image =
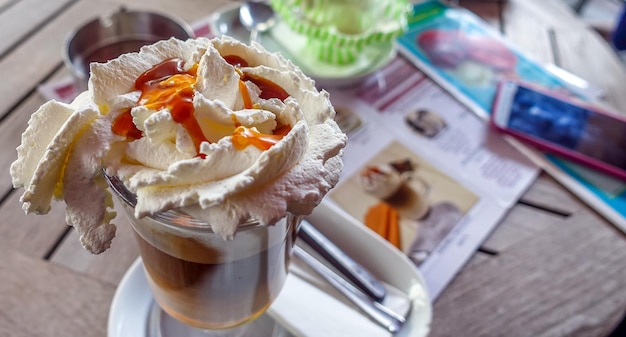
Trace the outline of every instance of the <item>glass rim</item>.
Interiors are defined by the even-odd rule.
[[[186,214],[175,210],[171,210],[163,212],[145,216],[146,217],[168,226],[170,226],[186,230],[200,230],[215,233],[210,224]],[[123,202],[130,207],[134,209],[137,203],[137,197],[134,193],[127,189],[123,183],[118,177],[107,174],[105,169],[102,169],[102,173],[108,185],[119,198]],[[254,229],[254,228],[263,227],[259,221],[250,218],[249,220],[239,225],[236,232]]]

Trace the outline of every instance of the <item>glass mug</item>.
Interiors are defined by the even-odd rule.
[[[233,239],[228,240],[213,232],[208,224],[183,214],[171,211],[140,219],[134,216],[135,195],[128,191],[118,178],[105,175],[108,183],[123,205],[134,232],[152,294],[162,310],[186,325],[206,330],[222,330],[244,325],[263,314],[277,296],[286,280],[291,252],[301,218],[290,214],[273,226],[263,226],[254,220],[241,224]]]

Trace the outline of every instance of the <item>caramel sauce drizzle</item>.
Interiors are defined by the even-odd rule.
[[[261,91],[259,97],[263,99],[277,98],[283,101],[290,96],[284,89],[275,83],[267,79],[254,75],[240,71],[239,68],[249,66],[248,62],[244,59],[237,55],[227,55],[223,57],[226,62],[235,67],[240,76],[241,82],[249,81],[253,82]],[[242,85],[240,82],[240,89],[243,95]],[[247,93],[247,88],[245,88],[246,94],[249,98],[249,93]],[[244,101],[245,103],[245,96]]]
[[[126,109],[117,117],[112,126],[112,133],[131,139],[135,140],[141,138],[143,134],[134,124],[132,120],[131,109]]]
[[[237,68],[246,67],[250,66],[249,65],[247,61],[241,57],[237,55],[227,55],[222,58],[229,64]]]
[[[239,150],[243,150],[246,146],[252,145],[263,151],[267,150],[274,145],[285,136],[283,135],[272,134],[272,135],[260,133],[254,129],[242,126],[238,126],[235,130],[232,136],[232,142],[234,147]]]
[[[240,79],[238,84],[239,88],[242,98],[244,106],[244,108],[248,109],[252,109],[253,107],[252,101],[247,87],[245,83],[245,82]]]
[[[200,144],[205,141],[208,141],[194,116],[193,100],[197,66],[192,67],[186,72],[184,68],[184,61],[177,58],[172,58],[164,61],[145,72],[139,76],[135,83],[135,89],[142,92],[138,103],[156,111],[165,108],[169,109],[173,120],[183,126],[188,132],[191,137],[197,152],[199,152]]]
[[[138,104],[143,105],[150,109],[157,110],[168,108],[174,121],[185,127],[192,139],[197,152],[199,152],[200,144],[208,141],[194,116],[193,98],[194,94],[194,88],[197,78],[197,64],[188,70],[184,70],[184,60],[177,58],[172,58],[159,63],[139,76],[136,81],[134,87],[141,92]],[[242,58],[236,55],[228,55],[223,57],[227,62],[235,67],[240,76],[239,88],[245,108],[252,109],[253,103],[244,81],[250,81],[257,85],[261,91],[259,96],[264,99],[277,98],[284,101],[289,95],[285,90],[270,80],[241,72],[238,68],[248,66],[247,62]],[[232,136],[235,148],[241,150],[247,146],[252,145],[262,150],[267,150],[285,136],[292,128],[288,125],[284,125],[275,129],[272,135],[261,133],[253,129],[241,126],[233,114],[233,120],[236,128]],[[138,139],[143,136],[133,123],[129,108],[120,114],[112,124],[112,131],[116,134],[132,139]]]
[[[243,81],[250,81],[254,83],[261,91],[259,97],[266,100],[273,98],[277,98],[283,101],[290,96],[283,88],[279,86],[275,83],[267,79],[253,75],[248,73],[244,73],[241,79]]]

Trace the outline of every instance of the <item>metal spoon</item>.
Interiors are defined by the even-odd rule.
[[[396,313],[389,308],[369,298],[369,296],[362,292],[326,266],[297,245],[293,249],[293,255],[309,266],[329,283],[336,288],[339,292],[353,303],[365,314],[372,320],[392,333],[398,332],[406,322],[406,317]]]
[[[386,290],[383,284],[379,281],[368,271],[346,254],[329,239],[326,237],[311,224],[303,218],[299,229],[298,236],[340,272],[357,287],[377,302],[382,302],[386,294]]]
[[[259,33],[267,32],[276,22],[276,16],[271,6],[264,2],[250,1],[246,1],[240,6],[239,15],[240,21],[244,27],[246,27],[250,32],[250,44],[253,40],[258,42]]]

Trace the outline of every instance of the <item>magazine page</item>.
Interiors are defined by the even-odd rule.
[[[396,45],[401,53],[482,118],[488,119],[498,83],[502,78],[511,78],[533,83],[557,91],[592,101],[597,97],[599,91],[593,89],[583,90],[567,80],[573,76],[562,70],[555,71],[554,67],[543,66],[527,57],[482,20],[467,10],[449,7],[437,1],[431,1],[415,5],[407,32],[396,41]],[[542,154],[528,148],[524,152],[533,153],[532,158],[558,181],[622,230],[626,231],[626,183],[555,156]],[[519,149],[525,145],[518,144]]]
[[[538,169],[530,160],[490,130],[484,122],[402,57],[397,57],[392,63],[358,89],[349,91],[333,90],[331,96],[340,126],[348,133],[349,141],[344,154],[345,168],[339,183],[326,199],[383,237],[405,253],[422,271],[432,297],[436,298],[536,177]]]

